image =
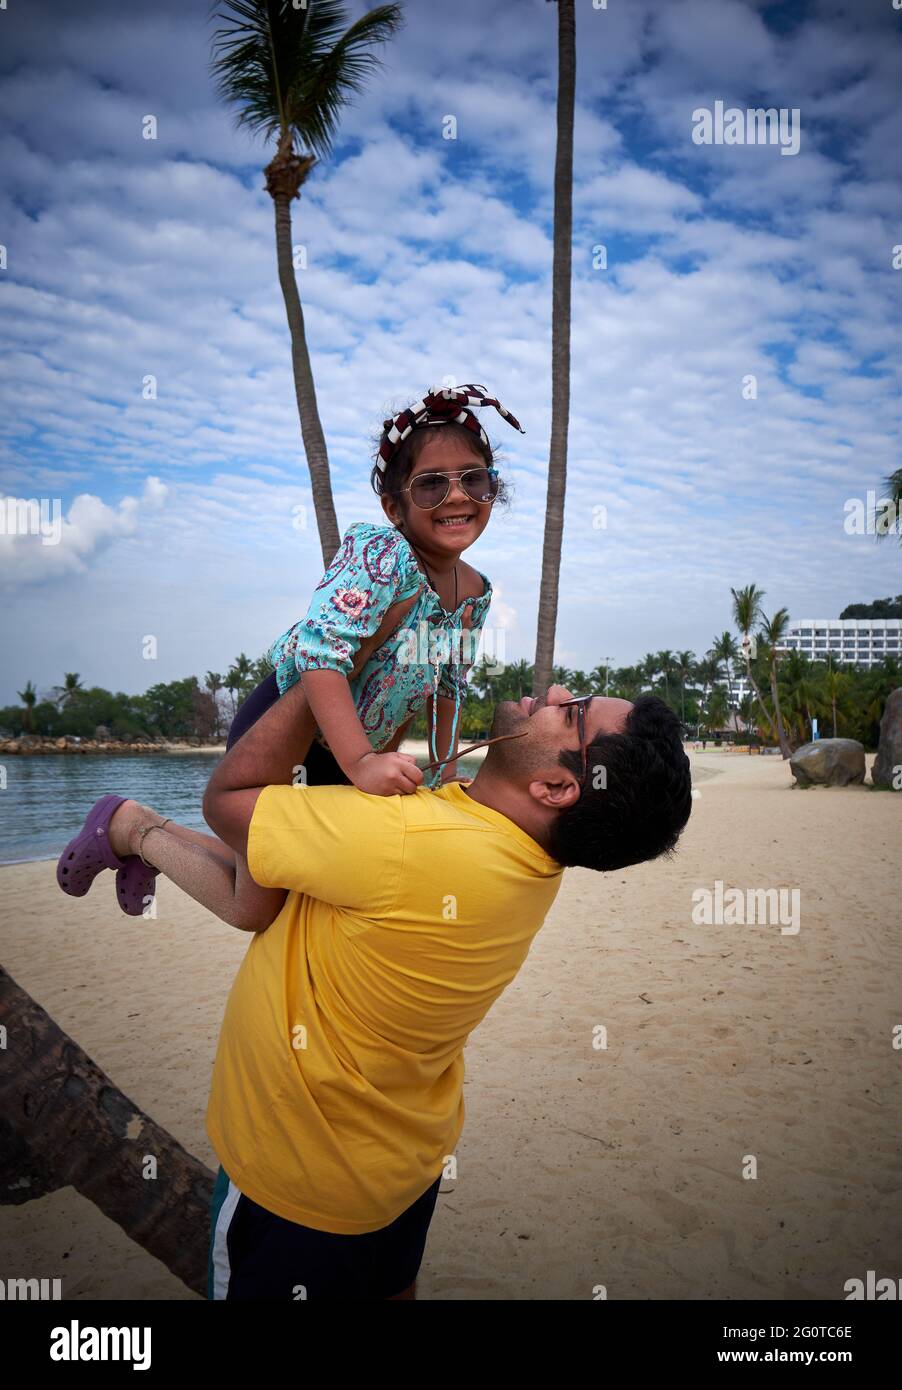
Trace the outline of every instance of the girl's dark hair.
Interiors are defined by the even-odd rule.
[[[425,425],[415,426],[401,444],[383,472],[375,462],[371,472],[371,486],[378,496],[396,493],[407,483],[415,463],[426,444],[440,432],[442,438],[457,439],[485,462],[486,466],[496,466],[501,450],[493,450],[490,444],[485,444],[478,434],[454,420],[438,425]],[[499,492],[495,503],[508,504],[510,499],[510,489],[503,479],[499,479]],[[380,446],[386,435],[380,434],[376,443],[373,457],[378,459]]]
[[[600,787],[595,786],[595,777],[590,775],[578,801],[558,816],[551,831],[553,857],[564,866],[581,866],[601,871],[611,871],[672,854],[692,809],[690,764],[683,748],[680,719],[658,696],[639,696],[628,716],[624,733],[601,735],[588,746],[589,770],[604,768],[605,774]],[[581,775],[581,756],[572,750],[562,750],[558,761],[577,775]]]

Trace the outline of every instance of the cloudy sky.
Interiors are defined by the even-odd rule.
[[[846,532],[846,506],[899,467],[900,286],[892,248],[902,243],[901,12],[888,0],[610,0],[606,9],[578,0],[570,465],[557,660],[588,669],[608,656],[621,665],[662,647],[704,650],[730,622],[730,587],[756,581],[766,592],[765,607],[813,617],[902,589],[900,545]],[[6,497],[60,499],[60,543],[0,534],[4,661],[0,703],[32,679],[43,692],[73,669],[86,681],[130,691],[260,654],[303,611],[322,570],[293,395],[287,327],[275,273],[272,209],[260,172],[269,156],[218,103],[208,73],[210,25],[206,0],[84,0],[76,4],[12,0],[0,17],[0,217],[3,368],[0,378],[0,490]],[[484,412],[515,495],[466,557],[491,576],[508,659],[533,656],[549,437],[556,9],[544,0],[407,0],[405,29],[382,50],[384,66],[343,118],[333,158],[316,168],[294,210],[294,240],[308,251],[299,279],[341,526],[382,515],[368,485],[373,435],[383,418],[444,379],[485,383],[524,424],[524,436]],[[695,110],[797,108],[799,153],[783,154],[779,145],[695,143]],[[142,381],[153,375],[158,399],[142,399]],[[145,116],[156,117],[157,139],[142,138]],[[143,658],[145,636],[157,637],[157,659]]]

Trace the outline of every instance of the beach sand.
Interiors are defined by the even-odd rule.
[[[691,755],[699,796],[677,858],[607,875],[568,870],[559,897],[521,972],[467,1044],[466,1124],[457,1149],[458,1179],[443,1183],[418,1284],[420,1299],[592,1299],[603,1285],[609,1299],[842,1299],[849,1278],[902,1276],[902,1158],[898,1141],[901,1052],[892,1048],[892,1028],[902,1022],[902,796],[861,787],[800,791],[781,759],[709,750]],[[216,1163],[202,1123],[224,1000],[248,942],[163,881],[157,921],[135,921],[118,913],[108,875],[83,900],[63,899],[50,862],[2,868],[2,963],[136,1102],[212,1168]],[[21,1207],[0,1209],[0,1273],[63,1278],[63,1298],[192,1298],[181,1282],[70,1188]],[[727,887],[800,889],[801,931],[784,935],[779,925],[695,926],[691,893],[720,879]],[[742,1179],[746,1155],[757,1158],[757,1179]],[[607,1029],[607,1048],[592,1047],[597,1025]]]

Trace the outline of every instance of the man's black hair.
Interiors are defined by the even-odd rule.
[[[691,814],[691,766],[682,746],[680,720],[660,698],[646,694],[636,700],[628,716],[624,732],[599,736],[589,745],[587,782],[577,803],[559,814],[551,829],[551,854],[563,866],[582,866],[601,871],[615,870],[671,853]],[[582,769],[579,751],[562,750],[559,762],[580,777]]]

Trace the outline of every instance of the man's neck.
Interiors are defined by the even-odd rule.
[[[528,795],[526,805],[507,780],[493,776],[483,763],[474,780],[463,789],[464,793],[475,801],[504,816],[538,843],[547,853],[551,853],[550,842],[547,824],[538,812],[531,814],[532,802]]]

